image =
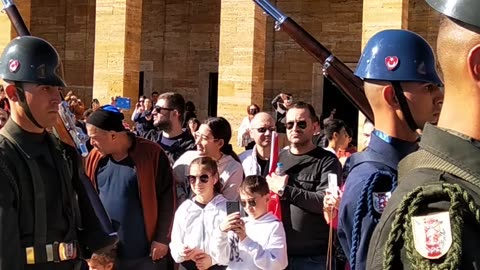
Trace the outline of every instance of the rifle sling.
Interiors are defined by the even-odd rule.
[[[35,249],[35,253],[34,254],[36,262],[46,262],[47,260],[46,248],[47,232],[47,219],[46,202],[45,187],[42,179],[41,178],[41,172],[37,164],[25,151],[21,146],[6,129],[1,129],[0,134],[2,135],[11,142],[20,153],[24,159],[29,169],[32,179],[34,202],[34,241],[33,245]]]

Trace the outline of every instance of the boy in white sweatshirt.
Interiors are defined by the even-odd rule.
[[[234,213],[227,216],[214,233],[214,241],[213,245],[217,251],[216,253],[221,254],[221,251],[228,250],[229,258],[228,269],[235,270],[253,270],[257,269],[270,270],[281,270],[286,268],[288,264],[288,260],[286,246],[286,238],[283,224],[272,213],[268,211],[269,193],[268,185],[264,177],[255,175],[246,177],[240,186],[240,202],[248,216],[247,218],[241,218],[239,213]]]

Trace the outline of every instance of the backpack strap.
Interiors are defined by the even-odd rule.
[[[459,269],[461,262],[463,231],[464,221],[467,215],[471,215],[476,222],[480,225],[480,209],[468,192],[459,185],[442,182],[433,182],[418,187],[403,197],[397,209],[385,247],[384,254],[383,269],[394,269],[397,265],[403,245],[408,259],[417,269]],[[478,185],[480,178],[471,172],[428,151],[421,149],[403,160],[399,166],[403,175],[419,168],[427,168],[446,172],[457,177]],[[436,224],[442,228],[442,235],[446,247],[437,252],[436,256],[423,252],[421,244],[417,246],[418,236],[414,237],[418,232],[413,227],[419,224],[419,218]],[[450,201],[450,207],[447,212],[442,212],[426,216],[416,216],[424,213],[425,208],[432,200],[437,201]],[[441,215],[445,216],[442,221]],[[419,235],[425,236],[425,233]]]
[[[355,269],[356,259],[361,239],[362,221],[367,215],[371,217],[374,224],[377,224],[385,206],[393,191],[397,185],[397,165],[391,160],[376,152],[370,151],[365,151],[351,156],[349,162],[350,166],[347,168],[348,174],[356,167],[361,164],[368,162],[378,163],[387,166],[389,170],[376,170],[370,175],[363,186],[354,214],[352,237],[352,242],[349,261],[350,263],[351,269]],[[391,185],[391,189],[386,192],[374,192],[376,184],[383,180],[384,181],[389,178]]]

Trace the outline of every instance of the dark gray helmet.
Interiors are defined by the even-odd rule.
[[[441,13],[449,17],[471,25],[478,27],[480,27],[480,18],[479,14],[480,10],[480,0],[425,0],[432,8]]]
[[[55,48],[50,43],[43,39],[32,36],[21,36],[12,40],[5,48],[0,58],[0,78],[8,81],[33,83],[43,85],[66,87],[63,77],[62,66],[60,58]]]

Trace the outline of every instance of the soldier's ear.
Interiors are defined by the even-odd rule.
[[[384,86],[382,90],[382,97],[384,101],[387,105],[393,109],[399,109],[399,103],[395,95],[395,91],[392,85],[388,84]]]
[[[477,44],[470,50],[467,59],[468,70],[469,74],[479,87],[480,87],[480,44]]]
[[[17,92],[17,90],[16,86],[12,84],[8,84],[5,88],[5,92],[8,99],[14,102],[18,101],[19,100]]]

